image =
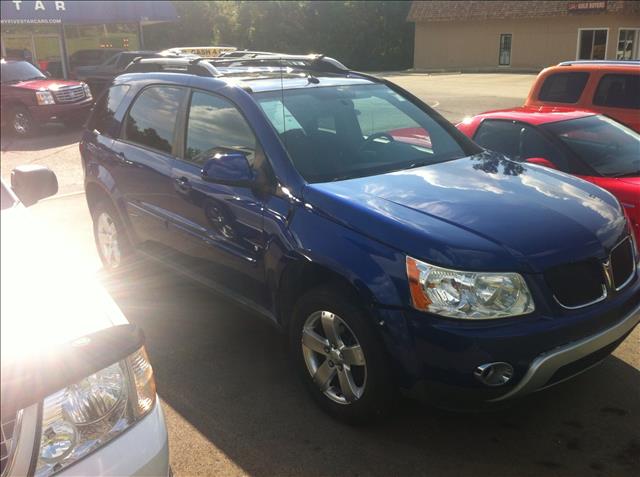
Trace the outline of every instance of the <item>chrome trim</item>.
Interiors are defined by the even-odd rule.
[[[18,441],[20,436],[20,432],[22,425],[23,410],[19,410],[13,419],[1,424],[0,428],[9,422],[14,421],[14,424],[11,437],[6,436],[3,429],[1,429],[2,439],[3,442],[7,448],[7,452],[5,466],[1,475],[4,477],[10,475],[13,467],[14,459]],[[7,446],[7,441],[10,441],[10,446]]]
[[[603,294],[598,298],[590,302],[583,304],[575,306],[571,306],[565,305],[559,301],[559,300],[554,294],[553,296],[554,300],[564,309],[573,310],[579,309],[596,304],[604,300],[608,297],[607,287],[603,284],[602,285]]]
[[[525,375],[517,385],[509,392],[497,398],[491,399],[490,402],[495,402],[536,391],[546,387],[549,380],[557,370],[603,348],[619,339],[632,330],[640,321],[640,303],[621,320],[613,326],[599,333],[554,349],[541,354],[534,359]]]
[[[602,267],[603,266],[606,284],[601,284],[603,292],[601,296],[589,302],[575,306],[564,305],[554,294],[553,298],[556,303],[563,308],[569,310],[574,310],[579,309],[593,305],[605,300],[608,296],[608,288],[610,288],[616,292],[620,291],[628,285],[633,279],[636,273],[636,268],[635,245],[630,234],[625,237],[610,249],[611,250],[605,261],[601,262]],[[627,279],[623,284],[616,288],[612,278],[610,274],[613,269],[611,265],[611,256],[614,250],[616,249],[627,241],[630,242],[632,259],[633,264],[631,273]],[[612,282],[608,283],[610,279]]]
[[[618,246],[622,245],[626,241],[628,241],[631,248],[632,269],[630,274],[623,284],[616,288],[614,288],[616,292],[620,291],[624,288],[631,282],[634,277],[636,273],[636,268],[635,245],[633,241],[629,235],[628,237],[613,248],[611,254]]]

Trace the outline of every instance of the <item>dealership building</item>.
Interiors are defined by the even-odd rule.
[[[38,66],[49,65],[48,71],[55,76],[68,78],[69,66],[69,57],[80,50],[101,49],[137,50],[144,49],[143,25],[177,20],[177,14],[171,2],[163,1],[15,1],[2,0],[0,4],[1,8],[1,50],[3,58],[23,58]]]
[[[415,23],[414,69],[423,70],[506,71],[536,71],[550,65],[569,60],[640,60],[640,1],[603,1],[413,1],[407,20]]]

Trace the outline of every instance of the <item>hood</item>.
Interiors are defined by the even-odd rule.
[[[16,83],[11,84],[10,86],[24,89],[37,90],[49,90],[54,91],[62,87],[71,86],[78,86],[81,84],[79,82],[75,81],[51,79],[41,79],[39,80],[33,80],[23,81]]]
[[[544,167],[514,162],[496,153],[484,152],[478,155],[438,164],[380,175],[306,186],[304,198],[312,207],[351,228],[413,256],[444,266],[473,270],[516,270],[526,272],[539,272],[558,264],[593,257],[604,258],[625,232],[625,222],[614,196],[586,181]]]
[[[101,65],[97,65],[87,66],[82,66],[76,67],[73,71],[73,72],[76,77],[80,77],[93,74],[94,73],[98,71]]]
[[[624,177],[626,178],[621,178],[619,179],[620,181],[628,184],[633,185],[638,188],[640,188],[640,177]],[[638,197],[640,198],[640,193],[639,191]]]
[[[57,345],[67,343],[83,336],[127,321],[113,301],[96,280],[94,270],[85,269],[72,252],[66,253],[69,247],[56,239],[52,233],[47,233],[33,221],[27,209],[20,205],[1,212],[1,284],[0,317],[1,360],[3,364],[31,359]]]

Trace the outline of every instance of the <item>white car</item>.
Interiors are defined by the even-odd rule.
[[[11,189],[2,181],[1,271],[1,438],[0,477],[33,475],[39,477],[81,475],[139,475],[170,476],[167,432],[163,414],[157,397],[153,372],[145,350],[143,333],[128,321],[91,273],[85,273],[70,247],[60,244],[33,221],[25,207],[57,192],[57,181],[52,171],[38,165],[14,169]]]

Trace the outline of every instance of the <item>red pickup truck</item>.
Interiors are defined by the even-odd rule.
[[[2,126],[8,125],[17,136],[27,136],[35,133],[39,125],[48,122],[61,121],[67,124],[78,124],[84,121],[93,104],[93,98],[87,85],[81,82],[51,79],[27,61],[2,60],[0,62],[1,79],[0,94],[0,107],[2,111]]]

